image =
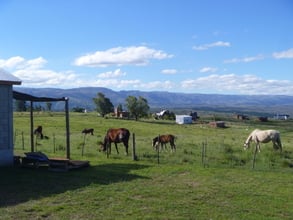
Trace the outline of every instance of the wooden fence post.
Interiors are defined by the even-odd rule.
[[[86,134],[84,134],[84,138],[82,148],[82,157],[84,155],[84,151],[85,143]]]
[[[159,154],[160,150],[160,145],[159,147],[160,143],[159,142],[159,145],[157,147],[157,163],[160,164],[160,152]],[[160,135],[158,135],[158,140],[160,140]]]
[[[256,144],[255,148],[253,161],[253,165],[252,167],[254,170],[256,157],[257,151],[257,146]]]
[[[54,147],[53,152],[55,153],[56,152],[56,148],[55,137],[55,133],[53,133],[53,149]]]
[[[14,132],[13,145],[15,146],[17,134],[17,133],[16,129]]]
[[[106,150],[107,158],[109,158],[109,153],[111,152],[109,152],[111,144],[110,142],[110,138],[108,137],[106,145]]]
[[[202,164],[205,168],[206,166],[206,151],[207,143],[206,139],[203,143],[202,141]]]
[[[24,132],[22,130],[22,148],[24,151]]]
[[[133,135],[133,142],[132,147],[133,145],[133,150],[132,157],[134,161],[137,161],[138,159],[136,154],[136,150],[135,147],[136,149],[135,140],[135,133],[133,133],[132,137]]]

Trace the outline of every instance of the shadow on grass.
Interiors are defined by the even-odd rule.
[[[148,166],[136,164],[129,164],[114,163],[110,164],[105,164],[74,170],[67,172],[49,172],[47,167],[40,167],[36,169],[16,167],[4,168],[0,168],[0,174],[1,178],[0,185],[0,207],[16,205],[30,200],[48,196],[65,192],[70,190],[74,190],[80,188],[93,184],[98,184],[105,185],[123,181],[130,181],[141,178],[148,178],[145,177],[129,173],[129,171],[147,168]]]

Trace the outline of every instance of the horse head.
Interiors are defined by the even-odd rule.
[[[155,137],[154,139],[153,137],[152,146],[153,148],[157,148],[159,144],[159,137]]]
[[[105,152],[107,150],[106,146],[107,148],[107,143],[101,141],[99,142],[98,143],[98,144],[100,147],[99,151],[101,152],[101,151]]]
[[[246,150],[250,147],[250,142],[245,142],[243,146],[245,151]]]

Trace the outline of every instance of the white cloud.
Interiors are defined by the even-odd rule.
[[[176,84],[168,80],[164,81],[154,81],[146,83],[142,83],[140,86],[140,88],[146,89],[149,90],[168,90],[173,88],[177,85]]]
[[[161,71],[163,74],[176,74],[178,71],[175,69],[165,69]]]
[[[158,60],[170,58],[173,56],[162,51],[153,49],[143,46],[139,46],[137,47],[133,46],[131,47],[118,47],[109,49],[105,51],[97,51],[94,53],[88,54],[80,57],[75,60],[74,64],[78,66],[100,67],[104,67],[112,65],[118,65],[116,66],[127,65],[144,65],[148,64],[151,59],[155,59]]]
[[[45,69],[44,67],[47,62],[44,58],[40,57],[34,59],[28,60],[24,58],[19,56],[15,56],[10,58],[6,60],[0,59],[0,68],[9,69],[9,72],[19,78],[22,82],[22,86],[33,87],[35,86],[40,87],[57,87],[66,84],[76,85],[76,75],[71,71],[60,72],[56,72],[52,70]]]
[[[168,81],[153,81],[145,83],[140,80],[136,79],[132,80],[128,80],[110,79],[101,79],[91,82],[84,82],[87,86],[91,86],[104,87],[115,89],[125,89],[132,90],[130,89],[147,90],[165,90],[174,88],[175,84],[173,82],[166,80]]]
[[[231,46],[230,42],[216,41],[218,42],[209,43],[211,44],[206,44],[195,46],[193,46],[193,49],[196,50],[206,50],[210,48],[217,47],[229,47]]]
[[[114,89],[131,88],[141,84],[141,81],[139,80],[127,80],[109,79],[100,79],[95,81],[89,82],[84,82],[85,85],[89,86],[106,87]]]
[[[6,60],[2,59],[0,59],[0,68],[7,69],[35,69],[42,68],[47,62],[44,58],[40,57],[33,59],[29,60],[23,59],[25,58],[18,56],[14,56],[16,57],[12,57]]]
[[[285,51],[277,52],[273,53],[273,57],[277,59],[289,58],[289,59],[293,58],[293,48],[292,48],[290,49],[289,49]]]
[[[199,72],[203,73],[212,72],[216,72],[217,70],[217,68],[211,67],[204,67],[200,69]]]
[[[259,60],[263,60],[264,58],[264,56],[262,55],[256,55],[258,56],[250,57],[238,58],[234,58],[227,60],[224,61],[224,63],[238,63],[242,62],[246,63],[255,61]]]
[[[275,94],[292,95],[293,85],[293,81],[283,80],[269,80],[263,79],[254,75],[237,75],[233,74],[221,75],[213,74],[215,75],[210,75],[205,77],[201,77],[196,79],[185,80],[181,82],[181,86],[184,90],[195,91],[214,91],[214,93],[225,93],[229,94],[234,93],[249,94],[268,94],[272,95]]]
[[[121,71],[121,69],[117,69],[114,71],[109,71],[104,73],[98,74],[98,77],[101,78],[115,78],[123,76],[127,75],[126,74],[126,73]]]

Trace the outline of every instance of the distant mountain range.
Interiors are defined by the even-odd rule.
[[[114,106],[120,104],[124,105],[125,101],[128,96],[133,96],[137,97],[141,96],[147,99],[149,105],[152,111],[158,111],[162,109],[170,109],[179,112],[189,112],[190,110],[197,111],[211,111],[232,112],[262,114],[270,115],[278,113],[283,114],[293,114],[293,96],[277,95],[231,95],[209,94],[195,94],[183,93],[161,92],[156,91],[148,92],[132,90],[128,91],[113,91],[113,90],[101,87],[87,87],[68,89],[46,88],[33,88],[19,87],[15,86],[13,90],[40,97],[50,97],[54,98],[67,97],[69,98],[69,107],[71,108],[78,107],[85,108],[90,111],[95,109],[93,99],[100,92],[110,99]],[[60,103],[53,103],[53,110],[60,110],[64,109],[64,104],[59,102]]]

